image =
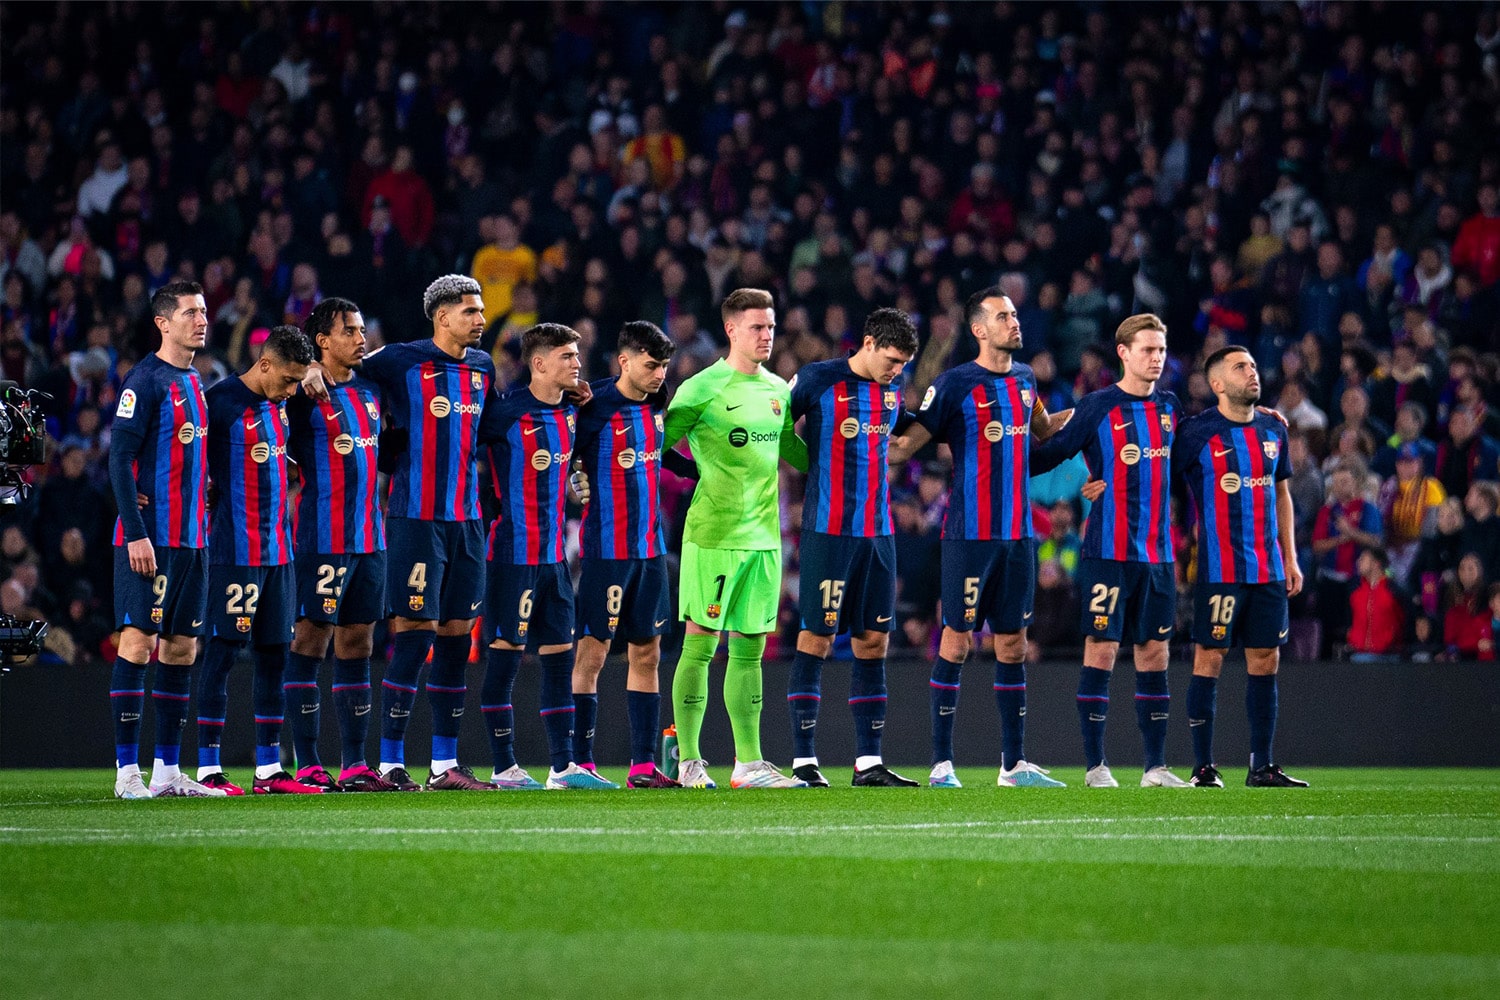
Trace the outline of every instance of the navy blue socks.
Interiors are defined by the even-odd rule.
[[[961,663],[955,663],[940,656],[935,660],[930,682],[933,764],[954,760],[953,732],[960,690]]]
[[[820,685],[823,659],[813,654],[799,650],[795,654],[789,672],[787,696],[794,758],[816,758],[816,730],[821,698]]]
[[[1196,766],[1200,767],[1213,764],[1213,738],[1216,709],[1217,678],[1195,674],[1190,679],[1186,694],[1186,707]]]
[[[1110,671],[1085,666],[1081,668],[1077,700],[1077,708],[1084,745],[1087,768],[1091,769],[1105,762],[1104,736],[1108,710]]]
[[[1137,670],[1135,702],[1138,725],[1142,734],[1144,753],[1144,769],[1148,770],[1165,765],[1165,749],[1170,700],[1167,673],[1163,671],[1144,672]]]
[[[1024,743],[1026,700],[1025,667],[1023,663],[1009,663],[997,661],[996,666],[994,689],[1001,725],[1002,749],[1002,766],[1007,769],[1013,768],[1024,756]]]
[[[417,692],[418,680],[428,653],[432,649],[436,637],[434,632],[424,629],[415,629],[395,634],[393,654],[383,682],[383,710],[381,748],[381,764],[404,764],[404,737]]]

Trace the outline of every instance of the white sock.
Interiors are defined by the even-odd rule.
[[[882,763],[882,757],[878,755],[857,756],[854,767],[857,770],[863,771]]]
[[[212,766],[200,766],[197,770],[197,779],[200,783],[208,776],[222,772],[222,768],[216,764]]]
[[[398,768],[405,768],[404,763],[396,762],[380,762],[378,770],[381,776],[387,776],[392,771]]]
[[[735,777],[742,776],[749,771],[749,763],[736,760],[732,773]]]
[[[284,770],[279,762],[275,764],[260,765],[255,768],[255,778],[261,780],[269,779]]]
[[[168,765],[160,758],[155,758],[153,764],[151,784],[157,785],[164,784],[174,779],[181,773],[179,765]]]
[[[132,774],[140,774],[140,768],[138,764],[128,764],[130,765],[117,766],[117,779],[123,779]]]
[[[818,758],[814,757],[795,757],[792,762],[793,769],[807,765],[818,766]]]
[[[455,759],[446,759],[442,760],[433,760],[430,765],[431,773],[435,775],[440,775],[448,770],[457,766],[459,762]]]

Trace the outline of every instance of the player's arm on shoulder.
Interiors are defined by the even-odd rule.
[[[668,450],[685,437],[700,418],[709,401],[708,397],[702,393],[701,386],[693,384],[700,379],[693,378],[683,383],[667,405],[664,427],[663,450]]]
[[[1039,442],[1046,441],[1058,433],[1071,419],[1073,412],[1072,408],[1054,414],[1050,413],[1042,400],[1038,398],[1033,405],[1030,424],[1032,436]]]
[[[1073,408],[1049,416],[1049,421],[1055,417],[1061,421],[1057,428],[1047,437],[1032,447],[1030,455],[1030,470],[1033,476],[1047,472],[1071,458],[1083,447],[1088,431],[1087,423],[1091,408],[1085,400]]]
[[[911,417],[902,429],[902,419],[897,420],[898,433],[893,434],[890,440],[888,450],[888,463],[893,464],[900,464],[910,460],[912,456],[932,440],[933,436],[931,431],[913,416],[903,411],[903,417]]]

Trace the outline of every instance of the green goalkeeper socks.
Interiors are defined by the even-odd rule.
[[[745,763],[761,760],[760,733],[760,720],[762,708],[762,660],[766,646],[766,637],[762,635],[753,637],[731,636],[728,643],[729,651],[723,691],[726,708],[730,717],[738,762]]]
[[[719,635],[688,634],[684,637],[682,651],[676,668],[673,684],[674,717],[681,760],[702,759],[699,743],[706,707],[709,667],[719,642]]]

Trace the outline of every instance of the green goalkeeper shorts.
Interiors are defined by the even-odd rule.
[[[690,541],[683,541],[679,594],[680,619],[693,622],[706,629],[758,635],[774,631],[777,621],[782,577],[780,550],[705,549]]]

